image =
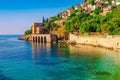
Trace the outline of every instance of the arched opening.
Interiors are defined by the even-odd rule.
[[[35,42],[37,42],[37,35],[35,38]]]
[[[43,36],[41,36],[41,42],[43,42]]]
[[[35,37],[33,35],[33,42],[35,42]]]
[[[44,41],[46,44],[47,40],[46,36],[44,36],[44,37]]]
[[[38,36],[38,43],[40,43],[40,36]]]

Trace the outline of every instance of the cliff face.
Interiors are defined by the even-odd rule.
[[[20,38],[18,39],[20,40],[31,41],[32,41],[32,35],[25,35]]]

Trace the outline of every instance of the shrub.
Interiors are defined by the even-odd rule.
[[[26,30],[24,34],[24,35],[28,35],[32,33],[32,30]]]

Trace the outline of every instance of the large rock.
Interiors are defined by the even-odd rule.
[[[17,39],[21,40],[32,41],[32,35],[25,35],[19,38]]]

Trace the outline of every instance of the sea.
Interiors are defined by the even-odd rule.
[[[61,43],[52,43],[54,44],[48,43],[36,43],[25,41],[18,40],[19,37],[21,37],[21,35],[0,35],[0,80],[120,80],[120,53],[119,51],[109,50],[107,49],[90,46],[85,45],[81,45],[73,46]]]

